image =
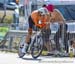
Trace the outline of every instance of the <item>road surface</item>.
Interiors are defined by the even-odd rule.
[[[25,58],[22,58],[22,59],[18,57],[17,53],[13,53],[5,52],[0,52],[0,64],[65,64],[63,63],[68,64],[75,64],[75,58],[66,58],[68,59],[64,58],[53,58],[49,56],[42,56],[37,59],[34,59],[30,56],[32,55],[27,55],[23,57]],[[62,60],[61,61],[61,59],[62,59]]]

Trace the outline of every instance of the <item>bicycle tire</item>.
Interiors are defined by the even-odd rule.
[[[34,59],[38,58],[41,54],[42,52],[44,43],[43,42],[42,36],[39,35],[35,37],[31,48],[31,54]],[[42,46],[41,47],[39,50],[39,54],[38,52],[37,55],[34,55],[35,50],[34,52],[35,46],[34,45],[36,44],[37,43],[38,43],[37,46]],[[36,38],[39,40],[40,39],[39,43],[38,41],[36,42]],[[39,47],[37,47],[37,48],[38,48]]]

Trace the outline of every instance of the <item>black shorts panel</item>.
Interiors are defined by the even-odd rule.
[[[35,24],[32,19],[30,15],[28,19],[29,24],[29,28],[31,28],[35,31],[38,31],[39,29],[39,28],[35,26]]]
[[[30,15],[28,19],[29,24],[29,28],[33,28],[34,24],[33,20],[32,19]]]

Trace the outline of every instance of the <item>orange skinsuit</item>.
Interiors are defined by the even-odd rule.
[[[35,25],[36,26],[42,28],[46,26],[46,22],[50,21],[49,20],[49,16],[48,15],[42,16],[40,16],[37,10],[35,11],[33,11],[31,15],[31,17]],[[39,24],[39,20],[41,20],[42,24]]]
[[[38,10],[36,10],[31,13],[30,18],[31,20],[28,20],[29,24],[28,34],[26,38],[26,43],[29,43],[32,34],[32,30],[33,28],[32,27],[34,24],[36,27],[39,27],[41,30],[43,27],[48,28],[48,26],[50,25],[46,24],[46,22],[49,22],[50,18],[49,15],[44,15],[44,16],[41,16],[40,13],[38,12]],[[39,24],[39,20],[41,20],[42,23],[41,24]],[[31,21],[32,20],[32,21]]]

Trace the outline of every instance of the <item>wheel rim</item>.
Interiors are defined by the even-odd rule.
[[[43,47],[43,42],[41,37],[40,37],[36,39],[35,39],[32,49],[32,55],[35,59],[37,57],[41,54]]]

